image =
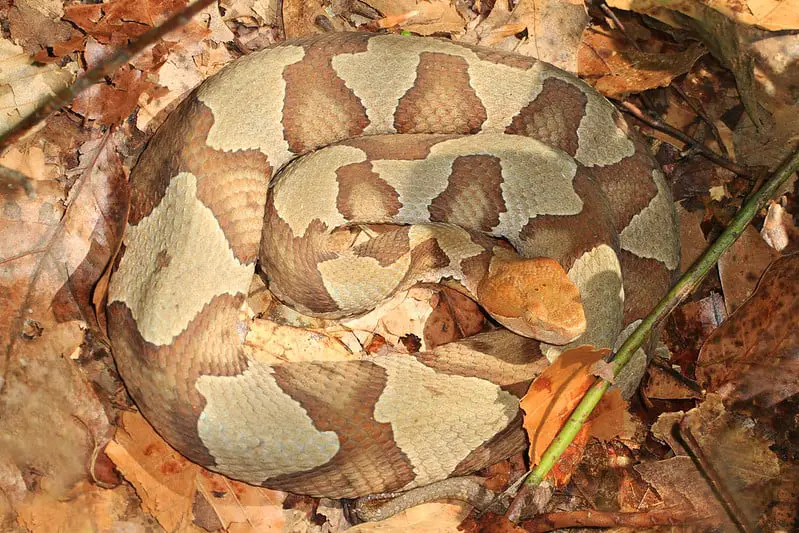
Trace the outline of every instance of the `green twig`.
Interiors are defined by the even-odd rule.
[[[798,149],[744,205],[721,235],[717,239],[668,292],[652,311],[639,325],[620,347],[613,359],[615,377],[658,324],[685,298],[698,286],[723,253],[735,242],[758,211],[762,209],[783,183],[799,169],[799,151]],[[597,379],[587,392],[561,430],[542,456],[541,460],[528,477],[525,483],[535,486],[539,485],[578,433],[609,386],[609,382],[603,379]]]
[[[13,127],[0,136],[0,152],[18,140],[40,122],[47,118],[51,114],[69,104],[81,93],[92,85],[102,80],[146,48],[168,33],[184,25],[194,16],[216,0],[198,0],[170,18],[162,24],[146,32],[127,46],[118,50],[106,60],[88,71],[70,86],[63,89],[44,101],[31,113]]]

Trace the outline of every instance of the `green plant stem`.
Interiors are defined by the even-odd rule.
[[[735,242],[759,210],[763,208],[769,200],[786,180],[799,169],[799,149],[790,158],[786,160],[763,186],[745,203],[725,230],[717,239],[668,292],[652,311],[638,326],[620,347],[612,361],[615,378],[657,325],[684,299],[698,286],[723,253]],[[597,379],[587,392],[561,430],[544,453],[541,459],[524,483],[535,486],[539,485],[574,439],[611,383],[603,379]]]

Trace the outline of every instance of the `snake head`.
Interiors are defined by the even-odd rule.
[[[494,256],[487,274],[478,286],[478,300],[487,312],[504,326],[518,334],[552,344],[560,345],[569,343],[583,334],[586,328],[586,321],[578,287],[567,276],[565,271],[558,262],[548,258],[522,259],[510,260]]]

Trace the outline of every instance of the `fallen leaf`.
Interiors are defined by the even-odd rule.
[[[233,21],[251,26],[270,25],[275,24],[280,5],[279,0],[221,0],[219,3],[225,12],[223,18],[226,21]]]
[[[754,70],[755,64],[750,45],[755,39],[755,28],[736,18],[730,18],[731,11],[716,9],[724,4],[723,0],[715,0],[708,2],[685,2],[681,0],[646,0],[633,2],[629,0],[609,0],[608,5],[622,9],[629,9],[652,16],[674,27],[693,31],[719,60],[723,62],[735,75],[740,96],[749,116],[759,129],[765,125],[765,113],[758,103],[758,93],[756,87]]]
[[[96,121],[101,125],[109,126],[124,120],[135,110],[142,93],[154,91],[155,86],[143,72],[129,66],[124,66],[115,72],[111,83],[103,83],[93,85],[76,97],[71,104],[72,110],[90,120]]]
[[[702,157],[695,157],[683,162],[674,169],[670,176],[673,191],[676,200],[695,205],[699,203],[706,204],[714,199],[719,200],[719,196],[726,197],[725,191],[733,184],[736,177],[734,173]],[[714,191],[722,191],[720,195]]]
[[[30,113],[44,100],[70,84],[73,80],[77,71],[77,64],[73,61],[62,67],[51,65],[34,66],[31,58],[25,53],[21,47],[5,39],[0,39],[0,111],[0,133],[5,132]]]
[[[402,340],[411,336],[422,341],[418,349],[427,350],[480,332],[487,321],[477,305],[472,300],[453,289],[433,284],[418,284],[406,292],[399,293],[370,312],[360,317],[342,321],[342,325],[357,335],[364,347],[370,343],[373,336],[378,335],[394,346],[402,344]],[[334,333],[341,326],[335,326],[330,331]]]
[[[630,417],[627,410],[628,406],[618,389],[611,389],[605,393],[591,414],[587,423],[589,435],[603,441],[610,441],[618,437],[632,438],[635,430],[633,425],[627,421]]]
[[[718,268],[724,296],[727,313],[731,314],[743,304],[752,294],[765,269],[775,260],[779,257],[779,253],[767,245],[755,228],[751,225],[746,227],[738,240],[718,259]]]
[[[98,41],[105,44],[111,43],[117,46],[124,46],[131,39],[139,37],[149,29],[156,26],[185,7],[187,0],[143,0],[135,2],[130,2],[126,0],[113,0],[99,4],[72,4],[65,6],[64,19],[71,22]]]
[[[162,53],[149,62],[135,61],[134,66],[146,73],[146,81],[157,83],[158,89],[137,90],[139,108],[136,117],[136,126],[140,131],[147,131],[161,122],[155,118],[163,119],[160,113],[178,102],[191,90],[208,77],[214,74],[233,59],[233,54],[221,43],[232,40],[234,36],[223,22],[215,6],[210,6],[188,24],[182,27],[178,34],[170,34]]]
[[[680,306],[672,313],[670,326],[667,330],[672,355],[669,360],[672,365],[678,366],[683,375],[693,375],[696,359],[703,343],[727,316],[723,298],[717,292],[711,292],[709,296],[697,301],[688,302]]]
[[[678,372],[672,369],[666,368],[652,364],[647,371],[647,379],[642,391],[645,397],[651,399],[679,400],[686,399],[697,399],[701,397],[701,391],[697,384],[691,380],[683,376]]]
[[[785,250],[790,246],[792,250],[799,247],[799,230],[793,220],[793,217],[778,202],[773,202],[769,204],[768,211],[760,234],[764,241],[773,249],[780,252]]]
[[[778,477],[773,481],[769,491],[772,496],[770,506],[758,524],[760,531],[789,531],[794,528],[799,521],[799,466],[795,463],[784,463]]]
[[[593,84],[595,88],[605,95],[612,98],[620,98],[629,94],[669,85],[674,78],[686,73],[706,51],[699,43],[693,42],[684,50],[671,53],[654,53],[637,50],[629,44],[627,40],[600,30],[592,29],[586,33],[586,37],[581,44],[578,60],[578,73]]]
[[[458,34],[464,31],[465,22],[458,11],[455,3],[448,0],[368,0],[366,3],[377,10],[385,17],[384,21],[378,20],[374,23],[380,27],[392,27],[398,25],[405,30],[422,35],[443,34]]]
[[[154,517],[166,531],[206,531],[202,525],[218,525],[230,532],[261,531],[265,528],[280,530],[293,519],[296,511],[282,509],[285,493],[240,483],[210,472],[184,458],[162,440],[140,414],[126,411],[122,417],[116,436],[106,447],[106,453],[112,459],[127,481],[131,483],[139,496],[143,508]]]
[[[526,530],[518,526],[504,516],[489,512],[481,514],[478,518],[470,516],[461,524],[458,530],[467,533],[524,533]]]
[[[769,491],[781,469],[780,462],[775,452],[770,449],[772,442],[758,434],[750,421],[726,410],[719,395],[710,393],[702,404],[686,413],[667,413],[661,416],[652,428],[653,435],[668,444],[678,456],[685,457],[689,454],[701,458],[703,468],[711,470],[717,484],[722,486],[725,494],[734,501],[739,514],[751,524],[755,523],[771,503]],[[635,468],[641,473],[645,466],[641,465]],[[688,477],[700,476],[697,470]],[[667,498],[656,485],[659,493]],[[686,489],[676,488],[682,493]]]
[[[67,22],[60,20],[63,13],[63,4],[59,1],[47,3],[36,0],[17,0],[9,10],[7,16],[7,23],[11,37],[15,43],[21,45],[27,54],[34,55],[56,44],[69,41],[73,36],[73,30]]]
[[[56,498],[62,498],[69,487],[88,477],[93,451],[106,440],[109,423],[96,391],[74,359],[83,340],[85,328],[95,324],[91,295],[94,285],[105,267],[120,236],[125,213],[126,183],[114,145],[107,136],[96,148],[69,191],[65,191],[61,181],[45,180],[36,182],[37,199],[32,199],[7,189],[0,192],[2,237],[0,241],[0,306],[5,310],[0,316],[0,348],[2,352],[2,391],[0,395],[0,454],[9,454],[14,462],[26,471],[35,471],[43,480],[33,486],[44,487]]]
[[[675,18],[670,11],[678,12],[693,18],[701,17],[706,9],[711,9],[742,24],[753,25],[772,31],[799,29],[799,11],[796,2],[792,0],[705,0],[701,2],[682,2],[678,0],[608,0],[608,5],[622,9],[633,10],[639,13],[649,15],[669,23]]]
[[[288,40],[323,32],[322,28],[318,27],[315,22],[318,16],[325,16],[325,9],[321,0],[306,0],[295,2],[287,2],[282,7],[282,15],[284,26],[285,35]]]
[[[590,23],[585,2],[574,0],[521,0],[513,9],[508,24],[523,24],[527,31],[528,36],[515,51],[540,59],[572,73],[578,72],[578,57],[581,40]]]
[[[83,482],[75,486],[70,492],[67,498],[57,499],[46,492],[34,493],[16,506],[18,525],[33,533],[96,531],[102,532],[123,531],[147,531],[152,525],[152,520],[135,505],[136,496],[128,485],[121,485],[113,489],[109,489]]]
[[[427,349],[433,349],[441,345],[474,335],[480,332],[486,324],[486,319],[479,307],[473,300],[453,289],[447,287],[443,287],[434,293],[431,303],[433,310],[425,322],[422,338]]]
[[[477,24],[473,31],[476,39],[467,34],[467,40],[477,42],[485,46],[510,49],[516,52],[546,61],[570,72],[577,72],[577,56],[579,46],[583,33],[590,22],[583,2],[571,0],[520,0],[510,11],[501,1],[494,4],[489,15]],[[514,36],[527,32],[527,38],[520,41]]]
[[[683,202],[675,202],[675,206],[678,218],[680,235],[680,272],[686,272],[694,262],[705,250],[708,244],[700,224],[704,221],[704,210],[690,210],[683,206]]]
[[[523,424],[530,442],[529,456],[533,465],[538,464],[542,455],[591,384],[597,379],[591,374],[592,364],[608,355],[609,350],[605,349],[594,350],[590,345],[564,351],[532,384],[529,391],[521,400],[520,404],[525,413]]]
[[[723,391],[726,400],[733,403],[750,401],[757,405],[769,407],[799,392],[799,328],[795,327],[799,312],[799,285],[796,281],[799,277],[799,253],[776,260],[764,274],[751,298],[747,301],[711,335],[702,348],[697,365],[697,377],[700,383],[710,391]]]
[[[752,121],[748,115],[744,115],[734,128],[734,134],[735,150],[738,162],[753,167],[761,166],[773,171],[796,148],[799,142],[799,121],[795,120],[799,110],[796,106],[784,106],[772,111],[772,127],[759,129]],[[794,173],[779,190],[775,191],[775,197],[795,189],[797,178]]]
[[[733,527],[723,508],[717,500],[707,481],[696,468],[691,458],[684,456],[679,456],[668,459],[639,464],[634,467],[641,477],[655,489],[663,500],[653,508],[665,508],[680,516],[679,522],[695,523],[695,527],[721,526],[727,530]]]

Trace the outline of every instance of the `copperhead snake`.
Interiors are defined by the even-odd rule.
[[[109,331],[119,372],[142,413],[165,439],[190,460],[235,479],[298,493],[340,498],[407,489],[481,469],[524,446],[518,398],[547,364],[542,354],[556,352],[555,342],[612,347],[623,328],[644,316],[665,291],[678,264],[678,241],[670,191],[646,146],[607,100],[574,76],[529,57],[429,38],[344,32],[281,43],[235,61],[194,90],[157,131],[132,172],[128,225],[109,288]],[[248,355],[241,347],[249,327],[241,312],[258,261],[275,295],[304,314],[337,318],[363,312],[416,281],[455,278],[504,325],[536,340],[501,329],[417,355],[396,353],[349,361],[266,362]],[[555,259],[569,275],[557,291],[569,314],[535,298],[539,287],[518,285],[518,278],[538,279],[552,264],[527,256]],[[370,228],[368,240],[354,238]]]

